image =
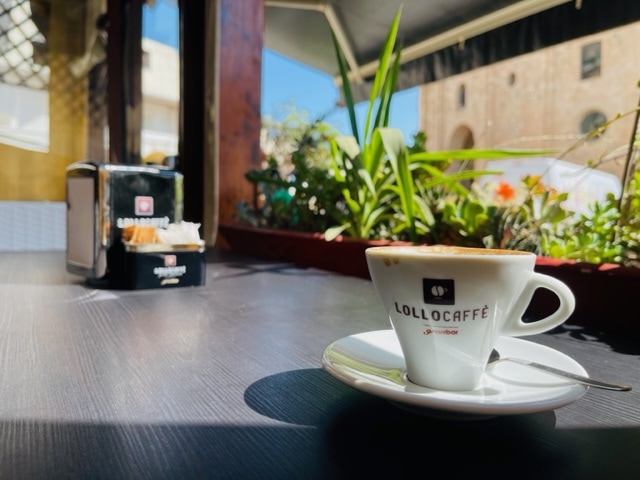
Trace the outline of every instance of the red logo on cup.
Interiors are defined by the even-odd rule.
[[[164,263],[165,267],[171,267],[176,266],[177,262],[176,255],[165,255],[164,259]]]
[[[154,201],[153,197],[147,196],[135,196],[135,215],[140,216],[149,216],[153,215],[154,205]]]

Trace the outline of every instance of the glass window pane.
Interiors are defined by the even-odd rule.
[[[40,16],[32,15],[31,2],[18,2],[14,0],[0,0],[0,142],[20,147],[42,151],[46,151],[49,146],[49,98],[48,91],[50,72],[46,59],[45,47],[46,43],[43,25],[48,25],[48,21]]]
[[[173,0],[159,0],[145,5],[143,12],[143,25],[142,92],[143,96],[142,111],[141,154],[143,161],[157,162],[168,156],[178,155],[179,102],[180,86],[179,55],[179,19],[177,2]]]

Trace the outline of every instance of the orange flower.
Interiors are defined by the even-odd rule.
[[[503,201],[507,201],[515,199],[515,189],[508,183],[504,181],[500,181],[495,190],[496,195]]]

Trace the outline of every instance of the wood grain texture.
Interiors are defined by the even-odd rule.
[[[401,478],[430,459],[456,465],[457,475],[466,476],[491,468],[495,478],[539,478],[615,478],[638,473],[640,440],[640,382],[637,375],[640,347],[637,340],[614,338],[574,327],[531,338],[577,358],[593,375],[632,383],[633,392],[616,393],[591,390],[575,403],[555,411],[472,422],[443,421],[408,413],[381,399],[356,391],[332,378],[321,369],[320,358],[325,346],[344,335],[390,327],[369,281],[212,252],[208,256],[206,286],[164,290],[121,291],[94,289],[64,270],[64,253],[0,253],[0,478],[106,478],[111,479],[252,478]],[[442,443],[444,438],[455,439],[455,445]]]
[[[218,214],[220,223],[233,221],[238,202],[242,200],[252,202],[253,187],[244,177],[245,173],[251,169],[259,168],[262,157],[260,149],[261,111],[261,80],[264,21],[264,0],[219,0],[219,22],[217,71],[218,85],[218,116],[217,120],[219,176],[218,181]]]

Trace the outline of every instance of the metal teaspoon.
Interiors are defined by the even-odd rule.
[[[550,366],[523,359],[510,357],[501,358],[499,352],[494,349],[489,358],[488,365],[490,365],[502,361],[508,361],[536,368],[561,377],[570,379],[582,384],[598,388],[620,391],[629,391],[633,388],[628,385],[601,381],[555,368]]]

